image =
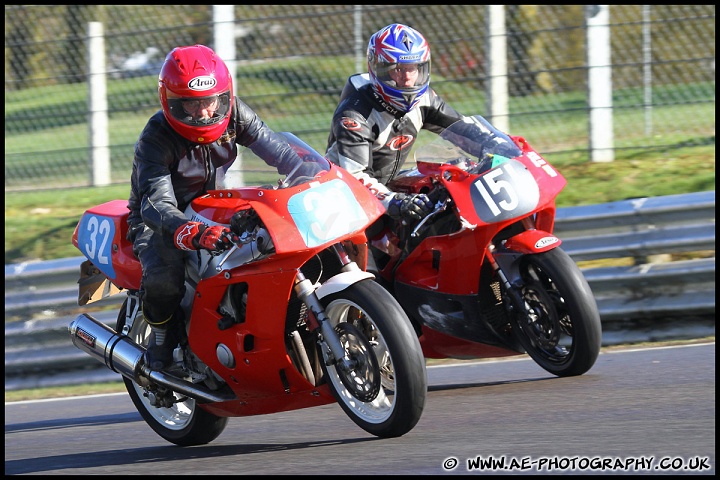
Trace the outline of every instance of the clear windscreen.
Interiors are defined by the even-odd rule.
[[[480,115],[466,118],[453,124],[444,131],[432,142],[418,149],[415,154],[415,162],[448,163],[461,165],[481,163],[496,155],[508,158],[514,158],[520,156],[522,152],[509,136],[497,129]]]

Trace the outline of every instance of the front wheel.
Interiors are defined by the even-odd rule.
[[[427,388],[427,375],[424,359],[418,339],[405,313],[389,293],[372,280],[364,280],[322,299],[326,315],[338,334],[351,367],[342,367],[341,362],[328,366],[321,362],[324,373],[333,394],[347,415],[359,426],[373,435],[388,438],[401,436],[410,431],[419,421],[425,405]]]
[[[220,417],[203,410],[194,399],[167,390],[163,387],[159,387],[152,385],[145,387],[123,376],[124,383],[134,405],[145,421],[159,436],[172,443],[181,446],[190,446],[206,444],[218,437],[226,427],[229,419],[225,417]],[[150,328],[141,312],[140,308],[137,313],[127,336],[134,342],[143,347],[147,346]],[[121,332],[126,321],[125,314],[129,298],[124,303],[119,313],[116,331]]]
[[[547,252],[523,256],[520,261],[520,279],[518,287],[521,305],[515,307],[513,330],[518,341],[539,366],[551,373],[561,377],[582,375],[594,365],[601,347],[601,321],[596,302],[589,285],[578,267],[568,254],[558,247]]]

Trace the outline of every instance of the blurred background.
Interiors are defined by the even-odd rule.
[[[323,154],[331,117],[347,76],[366,70],[365,50],[371,33],[392,22],[405,23],[423,32],[432,49],[432,87],[463,114],[482,114],[508,132],[528,138],[536,149],[556,160],[593,160],[590,118],[597,103],[589,93],[596,73],[610,73],[595,125],[609,153],[605,160],[639,151],[655,150],[659,153],[715,144],[715,5],[556,5],[552,6],[388,5],[268,5],[207,6],[5,5],[5,191],[129,183],[133,145],[148,118],[158,109],[157,76],[165,55],[175,46],[201,43],[216,49],[233,69],[236,93],[274,129],[292,131]],[[104,148],[109,166],[105,176],[93,175],[98,129],[107,132]],[[90,55],[91,41],[99,39],[104,57],[100,63]],[[100,79],[101,90],[91,90],[91,78]],[[501,65],[491,57],[503,48]],[[502,88],[497,91],[498,69],[500,65]],[[607,33],[607,53],[601,49]],[[594,25],[600,35],[588,31]]]

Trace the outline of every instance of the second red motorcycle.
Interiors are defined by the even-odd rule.
[[[561,239],[553,234],[557,196],[566,185],[565,178],[521,137],[511,137],[497,130],[479,115],[468,121],[457,122],[431,143],[416,151],[416,167],[402,172],[387,186],[393,191],[428,194],[435,204],[434,212],[415,225],[394,224],[385,215],[386,227],[371,238],[370,249],[378,278],[403,307],[414,325],[426,358],[481,358],[528,354],[544,369],[557,376],[582,375],[595,364],[601,345],[601,321],[593,293],[578,266],[561,248]]]

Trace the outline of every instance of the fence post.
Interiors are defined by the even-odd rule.
[[[504,132],[509,132],[509,109],[507,65],[507,32],[505,18],[505,5],[489,5],[487,19],[487,55],[487,68],[489,80],[487,89],[488,97],[488,111],[487,118],[495,127]]]
[[[109,142],[108,120],[107,85],[107,74],[105,54],[103,24],[99,22],[89,22],[88,27],[88,94],[89,102],[88,135],[91,178],[90,182],[92,186],[104,186],[111,184],[111,168]]]
[[[218,56],[224,60],[230,72],[233,83],[233,95],[235,95],[237,88],[237,84],[235,80],[237,77],[237,62],[234,5],[213,5],[213,17],[214,49]],[[239,154],[235,161],[224,173],[224,178],[221,186],[224,188],[238,188],[244,186],[244,177],[242,169],[242,159]]]
[[[230,72],[233,82],[233,88],[237,90],[237,85],[235,81],[237,74],[236,41],[234,17],[234,5],[213,5],[213,21],[214,43],[214,49],[218,56],[224,60]],[[231,93],[235,95],[235,91]]]
[[[643,76],[645,120],[645,135],[648,136],[652,135],[652,81],[653,77],[652,72],[652,48],[651,21],[651,5],[643,5],[642,12],[643,38]]]
[[[587,37],[588,91],[589,111],[589,143],[591,161],[598,162],[610,162],[614,160],[612,85],[612,77],[609,17],[609,5],[586,5]]]
[[[354,41],[355,63],[355,73],[363,73],[366,69],[367,61],[365,40],[362,35],[362,22],[363,16],[362,9],[362,5],[354,5],[354,11],[353,15],[354,21]]]

